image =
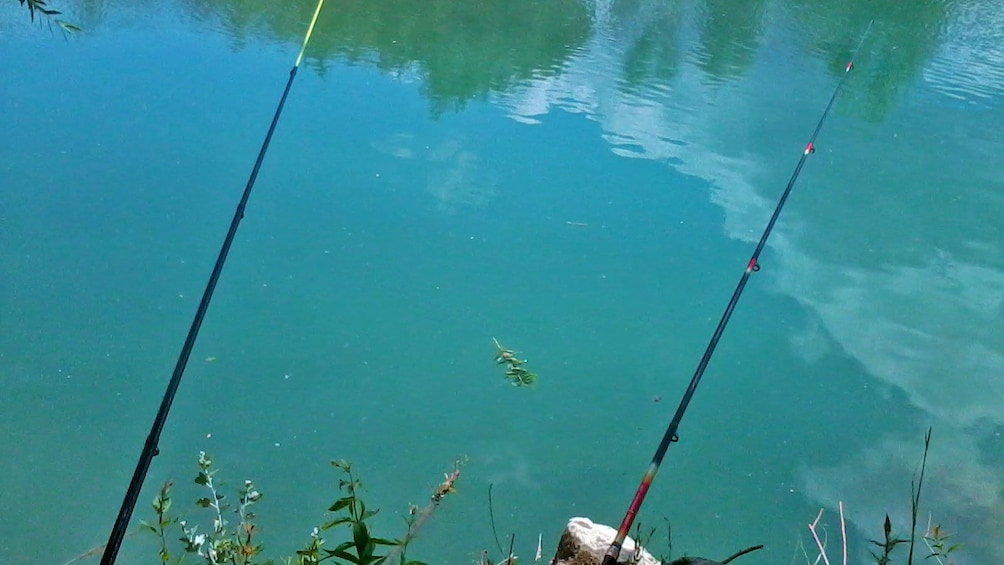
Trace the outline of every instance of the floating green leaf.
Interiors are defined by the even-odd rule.
[[[514,351],[503,346],[496,338],[492,338],[496,346],[496,353],[494,359],[497,365],[503,365],[505,369],[504,376],[513,386],[519,387],[532,385],[536,380],[539,375],[531,372],[523,366],[526,362],[526,360],[518,358]]]

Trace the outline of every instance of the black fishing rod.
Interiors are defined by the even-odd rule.
[[[319,0],[305,35],[300,51],[290,72],[289,77],[241,198],[235,210],[233,218],[184,343],[171,378],[148,436],[101,559],[101,565],[112,565],[115,561],[153,457],[159,453],[158,444],[164,426],[213,294],[234,239],[259,171],[316,22],[324,0]]]
[[[853,68],[853,58],[860,49],[871,28],[871,21],[853,52],[851,60],[846,64],[845,71],[835,88],[773,212],[718,324],[670,423],[669,424],[648,468],[645,473],[616,534],[604,557],[602,565],[615,565],[623,544],[648,491],[661,465],[670,444],[679,440],[677,433],[681,421],[748,281],[751,275],[760,269],[758,259],[777,220],[807,159],[815,150],[815,141],[849,73]]]

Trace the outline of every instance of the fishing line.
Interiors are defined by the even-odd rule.
[[[631,502],[613,541],[606,553],[601,565],[615,565],[625,539],[628,533],[671,443],[679,440],[677,433],[679,425],[748,281],[751,275],[760,269],[758,259],[775,224],[809,155],[815,152],[815,141],[846,79],[853,67],[853,58],[859,51],[872,26],[873,20],[869,24],[852,54],[851,60],[846,64],[845,71],[835,88],[773,212],[717,326],[671,421],[668,426],[648,468]]]
[[[139,459],[101,560],[101,565],[112,565],[115,561],[153,457],[159,453],[158,445],[161,434],[198,334],[233,241],[270,142],[323,4],[323,0],[319,0],[305,35],[301,48],[293,66],[281,97],[245,188],[234,213],[233,218],[184,343],[171,378]]]

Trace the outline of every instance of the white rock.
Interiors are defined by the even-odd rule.
[[[582,517],[571,518],[561,537],[555,556],[550,565],[601,565],[605,554],[616,534],[616,530],[610,526],[594,523],[590,519]],[[657,560],[642,547],[637,557],[636,542],[628,536],[624,542],[618,559],[618,563],[636,563],[640,565],[660,565]]]

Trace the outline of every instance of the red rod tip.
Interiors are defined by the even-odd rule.
[[[853,61],[849,61],[846,66],[846,68],[845,72],[848,72],[853,69]]]
[[[813,152],[814,150],[814,146],[812,142],[809,142],[806,147],[805,150],[805,154],[808,154]]]
[[[747,266],[747,271],[751,271],[755,268],[756,264],[756,258],[751,258]]]

